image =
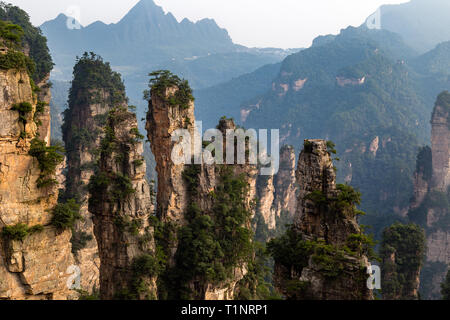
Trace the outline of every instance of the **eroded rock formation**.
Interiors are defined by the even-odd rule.
[[[91,177],[94,173],[99,157],[100,142],[104,134],[104,128],[108,112],[115,106],[127,106],[124,86],[119,75],[111,70],[108,63],[103,62],[101,57],[86,54],[77,61],[74,70],[74,75],[69,97],[69,107],[64,114],[63,134],[67,155],[67,171],[66,188],[64,196],[67,199],[74,198],[81,205],[80,212],[82,218],[75,226],[72,240],[74,248],[74,254],[77,264],[81,270],[81,286],[84,291],[90,292],[99,287],[99,275],[100,261],[97,242],[94,233],[94,227],[91,214],[88,209],[89,196],[87,186]]]
[[[280,151],[280,166],[277,174],[268,176],[258,176],[257,183],[257,187],[259,203],[257,209],[257,214],[261,215],[262,219],[266,226],[270,234],[274,234],[286,225],[291,223],[295,214],[296,208],[297,198],[296,194],[298,187],[296,183],[295,172],[296,162],[295,151],[292,146],[283,146]]]
[[[89,204],[89,211],[93,213],[94,230],[98,245],[101,263],[100,270],[100,290],[101,298],[108,300],[117,298],[128,299],[157,299],[156,279],[148,268],[148,261],[154,261],[155,250],[153,238],[153,227],[149,225],[154,211],[151,189],[145,178],[146,172],[146,166],[142,156],[143,150],[142,136],[138,132],[136,114],[130,112],[123,106],[119,106],[109,112],[105,130],[106,134],[101,143],[101,152],[98,171],[91,179],[89,186],[90,195]]]
[[[37,158],[29,155],[33,141],[42,141],[42,149],[47,148],[50,144],[50,116],[48,104],[50,97],[49,87],[47,83],[48,77],[40,81],[38,90],[32,88],[29,75],[25,69],[17,67],[0,70],[0,153],[0,228],[2,232],[0,239],[0,299],[69,299],[73,294],[70,289],[68,268],[73,264],[70,241],[71,230],[61,231],[51,225],[52,216],[51,211],[58,201],[58,185],[53,183],[54,173],[45,177],[45,186],[40,184],[44,182],[40,163]],[[19,229],[23,231],[18,234]]]
[[[160,296],[179,299],[220,300],[234,299],[240,292],[240,288],[251,286],[247,280],[248,264],[253,257],[250,220],[254,214],[255,207],[257,167],[249,165],[187,164],[174,164],[172,155],[175,145],[181,142],[176,139],[172,140],[172,135],[176,130],[183,129],[193,138],[198,134],[194,125],[194,105],[190,90],[187,85],[175,76],[163,73],[152,83],[147,120],[148,137],[157,163],[156,168],[158,175],[157,214],[160,219],[162,230],[172,230],[171,241],[160,243],[167,256],[166,270],[161,276],[161,281],[166,284],[160,288]],[[226,137],[226,131],[236,129],[234,122],[228,119],[222,119],[217,127]],[[192,152],[196,150],[193,140],[187,146]],[[226,142],[224,140],[223,147],[224,158]]]
[[[425,228],[427,241],[426,263],[422,273],[422,297],[429,299],[438,299],[440,295],[440,284],[446,275],[450,261],[450,225],[449,221],[450,181],[450,93],[446,91],[438,96],[431,119],[432,128],[431,149],[427,146],[421,150],[418,156],[415,177],[414,196],[408,216],[413,221]]]
[[[396,223],[384,230],[380,253],[382,260],[382,266],[381,270],[382,274],[382,294],[384,300],[417,300],[420,298],[419,291],[421,269],[423,265],[423,258],[425,251],[425,234],[423,229],[417,225],[413,224],[407,225]]]
[[[298,163],[296,177],[299,188],[298,200],[294,226],[282,237],[271,241],[269,247],[275,259],[275,267],[274,282],[279,291],[291,299],[346,300],[362,300],[373,299],[372,291],[367,288],[367,272],[369,251],[362,248],[369,247],[369,243],[361,231],[356,220],[357,212],[355,206],[360,200],[360,195],[348,186],[336,185],[336,174],[328,149],[326,141],[318,140],[306,140],[304,149],[300,155]]]

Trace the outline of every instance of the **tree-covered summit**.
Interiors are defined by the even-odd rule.
[[[37,83],[42,81],[50,72],[53,68],[53,62],[47,44],[47,39],[42,34],[41,30],[31,24],[29,15],[24,11],[18,7],[0,1],[0,20],[7,22],[6,25],[13,24],[20,26],[23,31],[19,32],[17,27],[14,27],[15,33],[9,26],[9,30],[17,35],[22,34],[20,46],[29,50],[29,56],[34,61],[35,65],[32,75],[33,80]],[[18,42],[17,38],[13,41]],[[2,38],[4,33],[2,32]]]
[[[80,97],[78,92],[81,90],[102,89],[108,92],[111,104],[117,104],[126,101],[125,87],[120,74],[112,70],[109,62],[105,62],[102,57],[92,52],[89,53],[85,52],[81,57],[77,57],[73,72],[73,77],[72,86],[69,95],[69,107],[73,106],[74,102],[79,102]]]
[[[450,110],[450,92],[448,91],[443,91],[438,97],[436,102],[436,106],[440,106]]]
[[[151,94],[154,94],[161,98],[168,99],[168,103],[173,106],[178,105],[183,108],[188,108],[190,102],[195,100],[193,94],[193,92],[187,80],[180,78],[176,75],[167,70],[159,70],[153,72],[149,74],[150,78],[149,82],[149,86],[150,90],[144,90],[144,99],[150,102],[151,98]],[[176,87],[178,90],[168,98],[166,97],[166,93],[167,89],[171,88]]]

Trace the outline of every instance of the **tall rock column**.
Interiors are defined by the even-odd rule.
[[[408,216],[414,222],[420,225],[425,229],[427,242],[426,251],[426,262],[421,273],[421,293],[423,298],[430,299],[440,299],[440,284],[446,275],[450,261],[450,226],[449,219],[450,211],[449,207],[450,193],[450,92],[444,91],[438,96],[431,119],[432,129],[432,145],[431,150],[427,147],[422,149],[418,156],[418,166],[416,174],[415,195]]]
[[[295,214],[297,203],[297,192],[298,188],[295,175],[296,167],[296,160],[295,151],[292,146],[283,146],[280,151],[280,167],[278,172],[274,178],[275,195],[273,208],[278,219],[281,219],[282,223],[292,220]]]
[[[384,300],[418,300],[420,296],[419,294],[420,276],[425,250],[425,235],[423,229],[415,224],[405,225],[397,223],[384,230],[380,253],[382,258],[382,294]]]
[[[75,226],[72,240],[74,253],[77,264],[81,270],[81,286],[84,291],[91,292],[99,286],[99,274],[100,260],[98,252],[98,248],[93,229],[92,215],[88,209],[89,196],[87,186],[91,177],[94,173],[99,157],[100,142],[104,134],[103,128],[106,123],[107,114],[115,106],[126,106],[127,102],[124,85],[119,74],[112,71],[108,63],[104,62],[100,56],[86,54],[79,58],[74,68],[72,85],[69,96],[69,106],[64,115],[63,133],[67,154],[67,168],[65,198],[68,199],[72,198],[77,200],[81,207],[80,212],[82,219]]]
[[[25,64],[20,63],[28,59],[22,52],[16,51],[17,45],[9,47],[1,53],[3,61],[16,61],[10,65],[1,65],[0,70],[0,241],[0,299],[28,300],[70,299],[73,294],[70,289],[68,269],[73,263],[70,240],[71,230],[57,230],[52,223],[52,210],[57,203],[58,193],[58,186],[55,180],[53,167],[57,166],[58,158],[62,158],[50,145],[50,114],[47,105],[50,95],[45,78],[39,81],[39,87],[32,86],[30,72]],[[56,158],[51,159],[50,154]]]
[[[297,170],[297,182],[300,186],[294,226],[283,236],[270,242],[269,249],[275,260],[275,270],[274,281],[277,288],[290,299],[345,300],[364,300],[373,299],[372,291],[367,288],[367,273],[370,242],[362,233],[356,221],[357,211],[355,206],[360,200],[360,195],[347,185],[336,185],[336,177],[335,172],[326,141],[320,140],[305,140],[304,149],[300,155]]]
[[[183,178],[184,164],[175,164],[172,160],[172,150],[177,142],[172,140],[172,134],[179,129],[185,129],[189,131],[192,137],[194,137],[194,121],[195,121],[193,100],[191,100],[183,106],[175,105],[169,101],[169,97],[175,95],[180,90],[176,87],[168,87],[161,93],[153,93],[149,102],[149,111],[147,117],[147,123],[146,127],[152,151],[155,157],[158,177],[157,208],[157,213],[161,220],[183,223],[183,216],[188,204],[186,184]]]
[[[296,193],[298,189],[295,176],[296,160],[294,148],[285,144],[280,151],[280,165],[278,173],[267,176],[258,176],[257,181],[257,189],[259,201],[256,214],[259,216],[256,222],[256,229],[257,239],[265,241],[283,231],[285,226],[292,223],[295,214],[296,208],[297,197]]]
[[[156,168],[158,174],[157,215],[159,219],[159,234],[165,235],[163,239],[155,239],[161,254],[166,257],[166,265],[159,278],[159,288],[160,297],[172,299],[223,300],[232,299],[247,287],[254,289],[250,280],[246,278],[249,263],[254,258],[251,234],[251,219],[254,214],[254,200],[256,196],[256,166],[215,164],[175,164],[172,160],[172,153],[177,142],[172,140],[172,134],[179,129],[187,130],[193,139],[195,136],[194,119],[194,106],[192,92],[186,82],[166,71],[155,72],[150,82],[151,95],[148,91],[149,109],[147,120],[148,137],[157,163]],[[222,119],[217,128],[223,133],[237,128],[231,119]],[[191,150],[195,149],[192,141]]]
[[[106,126],[106,135],[102,140],[98,171],[91,179],[89,186],[90,193],[89,210],[93,213],[94,229],[99,248],[101,262],[100,273],[100,291],[102,299],[157,299],[156,280],[150,265],[155,266],[153,234],[153,229],[150,225],[150,219],[154,210],[150,187],[145,179],[146,167],[142,156],[143,150],[142,137],[139,133],[135,114],[130,112],[124,107],[117,107],[110,111]]]
[[[433,188],[442,192],[447,192],[447,189],[450,185],[450,93],[446,92],[442,92],[439,96],[436,102],[431,121],[432,127],[432,150],[433,158],[432,156],[433,170]]]

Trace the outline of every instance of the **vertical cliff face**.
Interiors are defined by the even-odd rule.
[[[168,101],[167,97],[173,96],[178,89],[174,87],[170,87],[160,94],[152,94],[149,106],[146,129],[148,133],[148,138],[151,144],[151,148],[156,160],[156,169],[158,176],[157,211],[158,216],[164,221],[170,221],[183,224],[184,213],[188,204],[186,185],[183,179],[182,174],[185,168],[184,164],[175,164],[172,160],[172,151],[177,141],[172,141],[172,134],[179,129],[186,129],[191,133],[191,137],[194,137],[194,123],[195,119],[194,112],[194,103],[190,100],[184,107],[174,106]]]
[[[170,73],[162,72],[150,81],[151,92],[147,122],[148,137],[157,163],[156,169],[158,174],[157,213],[159,218],[158,235],[167,234],[164,238],[156,238],[156,246],[165,257],[166,263],[159,280],[159,294],[161,298],[182,299],[218,300],[233,299],[239,292],[239,287],[248,287],[250,282],[245,277],[248,273],[248,264],[253,257],[250,220],[254,214],[254,199],[256,195],[256,166],[244,165],[188,164],[175,164],[171,155],[178,141],[172,141],[171,135],[178,129],[186,129],[194,139],[195,129],[194,104],[190,89],[186,83]],[[236,126],[232,120],[222,119],[217,128],[225,135],[226,130],[234,130]],[[193,142],[186,148],[194,150]],[[224,140],[223,152],[227,142]]]
[[[72,294],[67,283],[70,275],[66,272],[73,263],[70,240],[71,232],[56,229],[52,224],[52,209],[56,205],[58,196],[58,186],[54,179],[54,169],[62,156],[52,152],[57,149],[50,148],[50,120],[48,103],[50,95],[45,77],[39,81],[39,86],[32,85],[30,77],[32,73],[22,61],[30,59],[18,50],[18,43],[9,43],[6,52],[2,52],[2,63],[0,70],[0,142],[0,299],[69,299]],[[56,156],[53,160],[49,158],[49,154]],[[0,40],[5,45],[5,38]]]
[[[259,176],[257,180],[257,187],[259,203],[257,213],[261,215],[269,233],[273,233],[291,222],[294,216],[296,208],[296,194],[297,188],[295,176],[295,152],[293,146],[283,146],[280,151],[280,166],[277,174],[268,176]]]
[[[279,218],[287,215],[289,221],[294,218],[297,204],[297,194],[298,186],[296,182],[296,160],[295,151],[292,146],[283,146],[280,151],[280,167],[278,172],[274,179],[275,190],[274,205],[274,210],[277,217]]]
[[[276,220],[277,216],[273,207],[275,198],[274,176],[270,175],[268,176],[260,176],[257,181],[258,198],[259,200],[257,213],[260,214],[263,220],[262,222],[266,225],[268,230],[275,230],[277,225]]]
[[[433,189],[443,192],[447,192],[447,189],[450,185],[450,93],[444,91],[438,98],[433,113],[431,122],[432,126],[432,132],[433,174]]]
[[[153,229],[150,225],[150,219],[154,210],[150,187],[145,179],[146,167],[142,156],[143,150],[142,137],[139,133],[135,114],[127,111],[126,107],[121,106],[113,109],[109,113],[105,129],[106,134],[101,143],[101,154],[97,173],[91,177],[89,188],[90,193],[89,210],[93,214],[94,230],[98,245],[101,262],[100,271],[100,291],[102,299],[112,299],[116,298],[131,299],[156,299],[156,279],[147,268],[154,262],[154,252]]]
[[[421,148],[417,158],[416,170],[414,176],[414,192],[413,199],[411,205],[411,209],[416,209],[422,204],[426,197],[430,189],[432,180],[433,173],[432,166],[432,151],[430,147],[426,146],[426,147]]]
[[[101,57],[86,54],[77,61],[74,70],[74,76],[69,96],[69,106],[64,115],[63,136],[67,153],[67,173],[65,199],[74,198],[81,206],[80,213],[83,219],[77,222],[72,239],[76,261],[81,270],[81,286],[83,290],[90,292],[99,286],[99,272],[100,262],[97,243],[94,234],[94,227],[91,214],[88,209],[89,196],[87,186],[91,177],[94,173],[99,157],[100,142],[104,134],[104,128],[108,112],[116,106],[127,106],[124,86],[118,74],[112,71],[108,63],[103,62]]]
[[[410,219],[425,228],[427,241],[426,263],[422,273],[421,289],[422,297],[429,299],[436,299],[440,297],[440,284],[444,278],[450,262],[450,229],[449,214],[450,192],[449,188],[450,182],[450,93],[444,92],[438,96],[432,116],[432,147],[422,149],[418,156],[418,163],[416,173],[415,196],[408,215]]]
[[[336,185],[336,177],[335,172],[326,141],[318,140],[306,140],[304,149],[300,155],[296,175],[299,191],[297,208],[294,225],[284,236],[273,240],[269,243],[269,248],[275,260],[275,268],[274,281],[277,288],[290,299],[313,299],[364,300],[373,298],[372,292],[367,287],[367,279],[368,257],[371,253],[370,246],[370,239],[363,235],[357,223],[356,218],[358,212],[354,206],[360,202],[360,194],[354,191],[351,187],[344,185]]]

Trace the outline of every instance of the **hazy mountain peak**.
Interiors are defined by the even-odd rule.
[[[380,18],[381,28],[387,30],[400,34],[404,39],[406,43],[419,52],[423,53],[434,48],[438,43],[450,40],[450,21],[448,18],[450,15],[450,1],[446,0],[413,0],[406,3],[391,5],[384,5],[380,7]]]

